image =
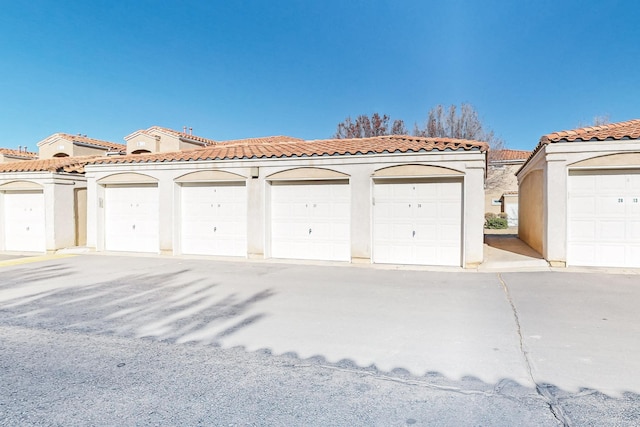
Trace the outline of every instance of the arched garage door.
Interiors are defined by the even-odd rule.
[[[3,194],[4,203],[3,216],[3,221],[5,241],[5,250],[12,251],[45,252],[46,248],[45,223],[45,210],[44,195],[43,191],[34,190],[36,191],[8,191]]]
[[[462,266],[461,248],[462,234],[462,180],[457,178],[448,179],[411,179],[375,179],[373,187],[373,262],[380,263],[457,266]]]
[[[159,252],[159,204],[157,184],[116,184],[105,186],[105,249],[112,251],[150,252],[155,253]]]
[[[181,190],[181,252],[187,254],[215,255],[226,256],[247,256],[247,196],[245,182],[228,182],[221,183],[183,184]]]
[[[317,181],[296,181],[272,182],[270,187],[271,209],[271,256],[275,258],[308,259],[313,260],[351,261],[350,242],[350,193],[348,180],[319,180]]]
[[[567,264],[578,266],[625,267],[640,268],[640,169],[627,169],[625,170],[594,170],[570,171],[568,179],[568,214]]]

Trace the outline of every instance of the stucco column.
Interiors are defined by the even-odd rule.
[[[48,251],[75,246],[76,227],[74,209],[74,190],[75,186],[74,181],[70,181],[54,180],[55,185],[47,185],[44,190],[53,192],[53,198],[48,198],[46,194],[44,199],[48,201],[53,200],[53,203],[48,202],[46,208],[47,210],[51,209],[52,218],[48,224],[52,224],[51,230],[47,230],[47,249]],[[50,240],[49,231],[53,232]]]
[[[484,177],[485,171],[484,167],[470,167],[465,170],[464,185],[464,204],[463,208],[464,216],[464,228],[463,232],[464,246],[464,268],[472,268],[476,267],[483,262],[484,254]]]
[[[173,254],[173,227],[174,219],[173,217],[174,211],[173,207],[174,203],[174,186],[176,185],[170,176],[163,176],[158,182],[159,210],[159,246],[161,254]]]
[[[371,258],[371,241],[372,193],[372,183],[370,173],[366,173],[365,168],[359,168],[364,170],[352,173],[350,177],[351,205],[351,254],[352,262],[370,262]]]
[[[543,255],[552,266],[566,266],[567,210],[567,181],[566,162],[564,158],[558,158],[552,154],[547,154],[547,162],[545,172],[545,195],[544,218],[545,230],[543,246],[544,250]]]
[[[54,252],[56,248],[55,241],[55,220],[56,218],[55,211],[57,204],[56,193],[56,189],[52,179],[48,179],[43,183],[44,191],[43,189],[45,204],[44,208],[45,218],[45,248],[47,252]]]
[[[266,183],[263,176],[258,178],[248,178],[246,182],[247,200],[247,254],[248,258],[264,258],[265,244],[265,215],[265,193]]]

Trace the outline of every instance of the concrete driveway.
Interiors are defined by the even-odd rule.
[[[552,272],[493,273],[439,272],[347,265],[326,266],[240,261],[236,262],[156,257],[125,257],[90,254],[60,258],[55,256],[29,263],[4,263],[0,268],[0,327],[11,327],[159,341],[176,345],[193,344],[254,352],[265,352],[321,364],[395,375],[408,375],[445,388],[454,383],[493,391],[513,386],[541,399],[561,425],[593,415],[593,402],[584,399],[601,399],[638,408],[640,388],[640,322],[640,276]],[[621,415],[626,420],[640,415],[627,410]]]

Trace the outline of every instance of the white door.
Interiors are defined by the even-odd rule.
[[[461,266],[462,214],[462,182],[450,180],[446,181],[429,181],[413,182],[393,180],[374,182],[373,231],[373,262],[380,263]]]
[[[119,185],[117,186],[108,186],[105,190],[105,250],[117,251],[150,252],[159,253],[159,213],[158,190],[156,185]]]
[[[244,184],[232,184],[204,185],[186,184],[182,186],[181,195],[182,210],[181,215],[181,253],[190,254],[237,256],[247,256],[247,239],[246,235],[247,215],[247,209],[246,188]]]
[[[348,182],[324,182],[314,183],[272,183],[271,188],[271,256],[275,258],[308,259],[318,260],[351,261],[350,244],[350,194]]]
[[[18,191],[4,193],[4,220],[5,250],[12,251],[46,252],[45,222],[45,210],[44,195],[42,191]]]
[[[507,215],[508,227],[518,227],[518,213],[519,211],[518,202],[505,202],[505,211]]]
[[[640,170],[625,170],[621,171],[571,171],[569,178],[567,263],[571,265],[582,266],[623,267],[640,267]]]

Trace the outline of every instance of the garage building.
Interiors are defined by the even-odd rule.
[[[483,260],[483,187],[486,170],[487,144],[475,141],[395,136],[356,139],[304,141],[296,138],[279,136],[219,142],[194,150],[97,159],[87,166],[88,194],[88,245],[100,250],[203,255],[456,266],[474,267]]]
[[[542,254],[553,266],[640,267],[640,119],[629,121],[552,133],[542,137],[533,154],[517,173],[519,184],[519,237]]]
[[[31,252],[51,252],[68,247],[86,245],[86,202],[87,198],[86,181],[84,174],[84,165],[95,157],[66,157],[41,160],[32,160],[10,163],[0,164],[0,251]]]

